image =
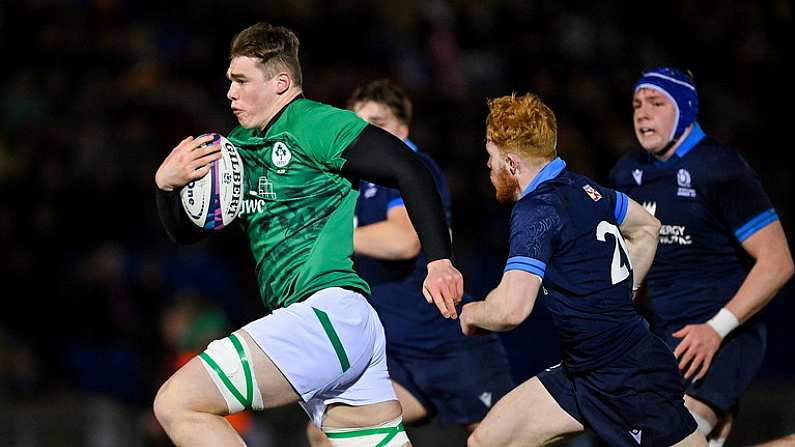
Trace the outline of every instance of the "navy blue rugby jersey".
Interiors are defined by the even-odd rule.
[[[687,324],[705,322],[733,297],[747,274],[751,259],[740,246],[743,241],[778,218],[757,176],[737,151],[705,135],[696,122],[693,130],[668,161],[661,162],[640,148],[627,153],[611,171],[610,178],[616,188],[630,196],[658,218],[662,224],[656,258],[646,279],[652,313],[650,322],[654,333],[668,335]]]
[[[599,185],[587,177],[567,171],[563,160],[556,158],[542,169],[514,206],[510,227],[510,251],[505,270],[523,270],[543,278],[541,291],[546,305],[551,312],[560,337],[564,357],[563,362],[572,371],[583,371],[599,367],[621,356],[649,332],[647,326],[634,307],[632,301],[633,272],[625,242],[619,230],[628,210],[628,196]]]
[[[355,269],[371,287],[370,303],[377,311],[384,327],[388,343],[393,347],[426,350],[432,350],[464,338],[457,320],[446,319],[442,317],[435,305],[427,303],[422,293],[422,284],[427,274],[426,257],[421,252],[417,258],[403,261],[386,261],[359,255],[354,255]],[[357,226],[363,226],[386,220],[387,213],[392,207],[405,205],[398,190],[384,187],[368,182],[361,182],[356,209]],[[418,151],[414,145],[406,141],[424,163],[433,176],[443,204],[448,225],[451,223],[451,202],[449,190],[440,168],[429,156]]]

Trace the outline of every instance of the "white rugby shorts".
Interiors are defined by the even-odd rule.
[[[397,399],[388,373],[386,358],[384,330],[376,313],[362,294],[346,289],[336,287],[319,290],[304,301],[276,310],[269,315],[250,323],[243,328],[274,363],[304,400],[301,405],[316,425],[320,428],[327,405],[334,403],[342,403],[355,406],[377,403]]]

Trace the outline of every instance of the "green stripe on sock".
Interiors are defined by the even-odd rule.
[[[333,439],[361,437],[382,434],[386,435],[386,437],[374,447],[383,447],[396,436],[401,432],[405,431],[403,423],[401,422],[395,427],[374,428],[334,433],[325,433],[328,438]]]
[[[246,396],[243,396],[216,362],[205,352],[199,354],[200,358],[206,362],[216,373],[224,384],[245,409],[251,409],[253,398],[253,384],[251,368],[245,352],[239,339],[232,333],[229,338],[235,347],[239,356],[243,367],[246,383]]]
[[[327,314],[323,311],[313,307],[313,309],[322,326],[333,346],[337,355],[343,372],[347,371],[350,367],[349,361],[342,344]]]

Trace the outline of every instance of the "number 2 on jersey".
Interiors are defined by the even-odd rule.
[[[611,265],[611,280],[612,284],[616,284],[626,279],[629,275],[632,268],[631,262],[625,242],[620,232],[618,227],[606,221],[601,221],[598,225],[596,231],[596,237],[598,241],[606,242],[606,234],[612,234],[616,240]],[[622,264],[621,254],[622,250],[628,260],[628,266]]]

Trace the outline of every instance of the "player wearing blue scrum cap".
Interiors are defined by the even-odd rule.
[[[634,86],[635,94],[661,95],[667,98],[673,108],[673,123],[667,135],[668,141],[662,147],[654,149],[653,154],[661,158],[684,134],[696,120],[699,104],[697,92],[694,84],[690,78],[678,70],[671,68],[661,68],[646,72]],[[637,135],[643,145],[643,137],[650,136],[649,130],[655,130],[650,127],[636,127],[636,132],[641,131]],[[665,138],[666,134],[660,129],[659,137]]]
[[[686,403],[703,433],[709,436],[711,446],[721,446],[729,432],[740,397],[758,371],[765,351],[766,330],[756,314],[771,300],[792,275],[793,263],[784,232],[777,215],[756,174],[737,151],[718,142],[704,133],[697,120],[699,101],[697,90],[692,77],[674,68],[665,67],[646,71],[634,86],[633,123],[640,147],[626,154],[611,171],[610,177],[616,188],[642,204],[662,222],[656,259],[646,278],[651,329],[666,342],[679,360],[679,367],[686,381]]]

